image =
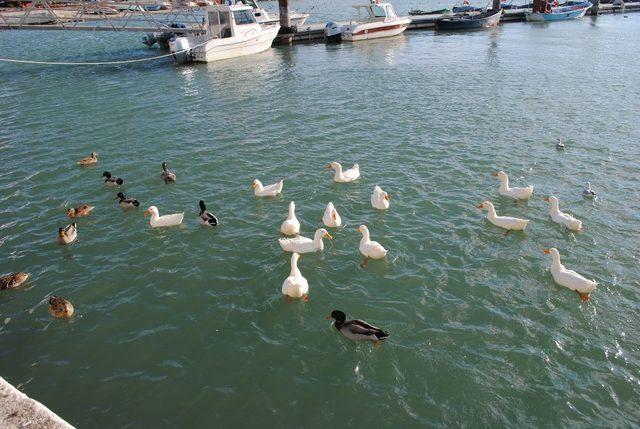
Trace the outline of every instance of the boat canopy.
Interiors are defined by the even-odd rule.
[[[360,9],[366,9],[368,14],[370,18],[374,19],[385,18],[396,18],[397,16],[393,7],[390,3],[373,3],[368,4],[357,4],[353,6],[360,14]]]

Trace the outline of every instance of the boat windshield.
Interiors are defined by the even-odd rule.
[[[256,23],[255,17],[254,17],[253,13],[249,10],[240,10],[238,11],[233,11],[234,15],[235,23],[238,25],[243,25]]]
[[[258,7],[255,1],[253,0],[236,0],[236,4],[244,4],[244,5],[252,7],[254,9],[258,9]]]
[[[230,19],[229,12],[208,11],[208,17],[210,32],[214,37],[223,38],[231,37],[232,35]]]
[[[378,18],[385,18],[386,16],[385,10],[381,7],[377,5],[372,5],[370,10],[371,10],[373,17]]]
[[[395,18],[397,17],[393,8],[391,5],[387,5],[386,8],[387,14],[386,14],[388,18]]]

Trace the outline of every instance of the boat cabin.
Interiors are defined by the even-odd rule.
[[[258,24],[253,14],[253,10],[250,6],[240,5],[215,5],[205,8],[206,18],[206,22],[210,36],[213,38],[228,38],[236,36],[260,29],[260,24]]]
[[[393,7],[390,3],[378,3],[372,2],[369,4],[357,4],[353,6],[357,10],[359,18],[366,14],[365,18],[371,21],[379,21],[394,20],[398,18],[398,17]]]

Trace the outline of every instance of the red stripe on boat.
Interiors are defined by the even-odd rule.
[[[356,33],[352,33],[352,36],[356,36],[366,34],[373,33],[381,31],[385,31],[390,30],[402,28],[407,27],[404,25],[392,25],[394,26],[378,27],[373,29],[363,30]]]

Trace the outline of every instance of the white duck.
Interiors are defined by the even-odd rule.
[[[492,203],[488,201],[484,201],[484,202],[477,205],[477,208],[484,209],[488,211],[487,218],[491,223],[497,226],[507,230],[507,233],[513,230],[525,230],[525,229],[529,222],[529,220],[512,217],[502,216],[498,216]]]
[[[543,198],[545,202],[549,202],[551,206],[550,211],[550,216],[554,222],[563,225],[568,229],[574,231],[582,231],[582,222],[568,214],[562,212],[559,208],[559,201],[557,197],[553,196]]]
[[[572,270],[568,270],[561,264],[559,252],[556,248],[551,248],[549,249],[544,249],[544,253],[552,255],[552,261],[551,272],[555,282],[562,286],[566,287],[577,292],[581,297],[582,301],[588,301],[590,298],[589,294],[597,287],[597,281],[589,280]]]
[[[284,281],[282,287],[282,294],[289,298],[301,298],[305,301],[308,301],[308,289],[309,291],[308,281],[302,275],[297,265],[297,262],[300,256],[298,253],[293,253],[291,259],[291,271],[289,276]]]
[[[359,244],[359,251],[365,258],[361,265],[366,267],[369,258],[374,259],[380,259],[384,258],[387,254],[387,250],[379,243],[375,241],[370,240],[370,234],[368,228],[364,225],[360,225],[357,230],[362,233],[362,237]]]
[[[283,188],[283,179],[273,184],[267,186],[263,186],[261,182],[257,178],[253,182],[252,187],[254,191],[255,196],[262,197],[270,197],[275,196],[281,193]]]
[[[371,203],[373,207],[379,210],[387,210],[390,205],[390,198],[387,192],[382,190],[379,186],[376,185],[373,190],[371,197]]]
[[[297,235],[300,231],[300,223],[297,218],[295,214],[295,202],[291,201],[289,205],[288,212],[288,216],[286,220],[282,224],[280,229],[282,234],[287,235]]]
[[[582,195],[587,198],[594,198],[596,197],[596,193],[592,186],[590,182],[587,182],[587,187],[584,191],[583,189]]]
[[[329,202],[326,207],[323,216],[322,220],[325,226],[330,227],[339,227],[343,224],[340,216],[334,206],[332,202]]]
[[[149,223],[151,227],[167,227],[179,225],[182,223],[184,217],[184,213],[179,213],[167,215],[159,216],[158,208],[155,206],[151,206],[144,212],[144,216],[151,216]]]
[[[340,163],[336,162],[332,162],[326,165],[326,169],[333,169],[335,172],[334,177],[334,181],[341,183],[351,182],[359,179],[360,175],[359,164],[355,164],[349,169],[343,171]]]
[[[499,194],[505,196],[518,200],[526,200],[530,198],[534,190],[534,186],[529,186],[524,188],[518,187],[509,187],[509,178],[507,174],[502,171],[497,172],[493,172],[492,175],[499,178],[500,182]]]
[[[333,239],[332,237],[324,228],[320,228],[315,232],[313,240],[306,237],[299,236],[292,238],[282,238],[278,240],[281,247],[284,251],[299,253],[299,254],[320,251],[324,250],[323,238]]]
[[[73,242],[77,239],[77,230],[76,223],[74,222],[63,228],[59,228],[58,233],[58,242],[64,245],[69,244]]]

